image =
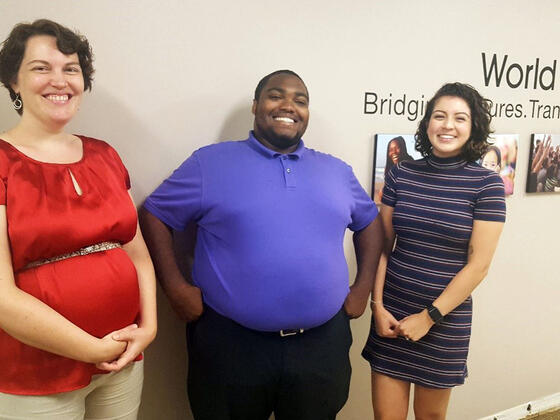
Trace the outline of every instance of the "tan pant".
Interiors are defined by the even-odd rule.
[[[39,396],[33,396],[17,395],[0,393],[0,420],[27,420],[31,419],[54,420],[81,420],[85,419],[98,420],[136,420],[141,398],[143,379],[143,361],[138,361],[119,372],[93,376],[91,383],[84,388],[69,392]]]

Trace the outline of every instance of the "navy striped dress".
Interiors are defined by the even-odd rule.
[[[504,185],[499,175],[473,163],[467,163],[458,157],[444,158],[431,157],[419,160],[402,162],[391,169],[386,178],[382,202],[394,208],[393,225],[396,235],[396,245],[388,261],[383,297],[384,306],[397,319],[419,312],[438,297],[450,281],[467,263],[468,244],[471,236],[473,220],[505,222]],[[472,312],[472,298],[470,297],[443,318],[441,323],[432,327],[426,336],[416,342],[408,341],[403,338],[381,338],[376,334],[372,317],[370,334],[362,355],[370,362],[372,370],[394,378],[432,388],[447,388],[464,383],[467,372],[466,362],[470,340]]]

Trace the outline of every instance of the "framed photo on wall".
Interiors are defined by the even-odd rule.
[[[385,173],[389,171],[396,163],[407,160],[416,160],[422,157],[420,153],[414,149],[415,141],[413,134],[375,134],[372,182],[372,198],[378,206],[381,204],[382,191],[384,185]]]
[[[514,188],[514,179],[515,175],[519,134],[492,134],[489,138],[491,145],[486,153],[478,163],[482,166],[498,173],[504,182],[505,192],[506,196],[513,194]]]
[[[527,179],[526,192],[531,193],[560,192],[560,135],[554,134],[532,134],[530,143],[529,164]]]

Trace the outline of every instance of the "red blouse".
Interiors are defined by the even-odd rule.
[[[136,270],[127,253],[120,248],[74,257],[28,269],[23,268],[30,262],[69,253],[84,247],[107,241],[126,243],[133,239],[136,232],[136,211],[128,193],[130,183],[127,171],[115,150],[103,141],[81,136],[83,147],[83,158],[76,163],[63,164],[39,162],[25,155],[5,141],[0,141],[0,205],[6,205],[9,238],[16,283],[19,288],[41,300],[73,323],[94,336],[101,337],[136,321],[139,313],[139,291]],[[94,365],[66,358],[23,344],[0,329],[0,392],[27,395],[41,395],[74,390],[88,385],[92,375],[105,372],[96,369]],[[72,175],[81,189],[81,195],[77,192]]]

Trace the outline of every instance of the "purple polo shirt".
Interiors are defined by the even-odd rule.
[[[146,199],[145,208],[173,229],[182,230],[193,220],[199,225],[193,270],[193,281],[202,290],[205,303],[221,314],[251,329],[270,331],[292,328],[309,328],[323,324],[339,311],[349,290],[348,270],[342,242],[346,228],[358,231],[368,226],[377,215],[377,209],[354,175],[350,166],[335,157],[306,148],[302,141],[295,152],[284,155],[270,150],[257,141],[251,132],[248,140],[225,142],[204,147],[196,151]]]

